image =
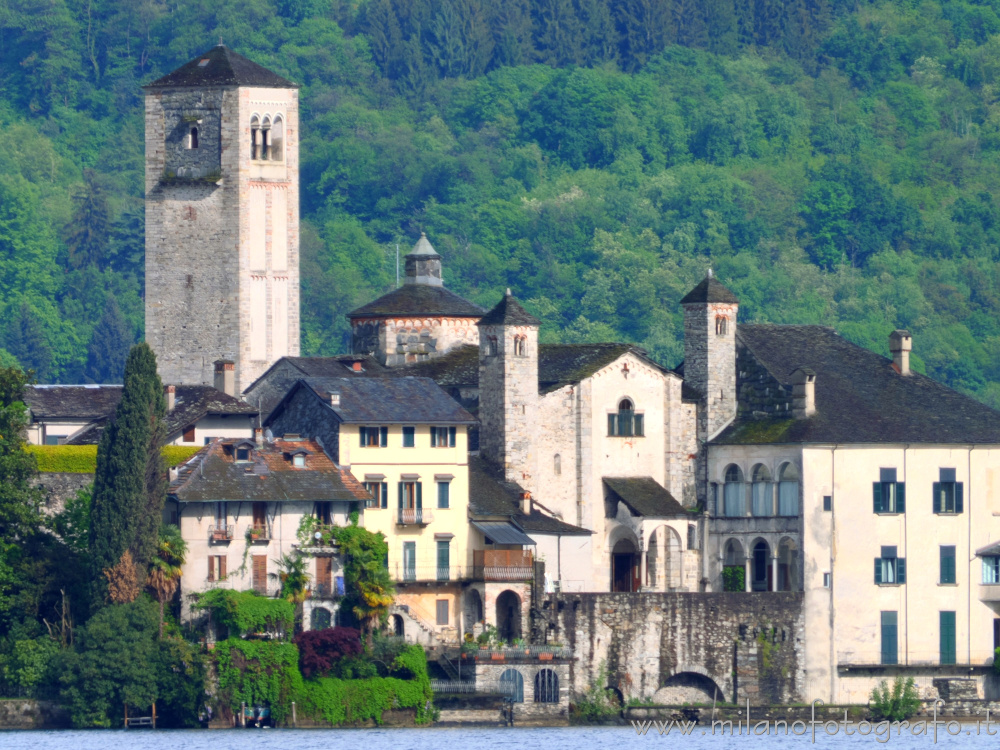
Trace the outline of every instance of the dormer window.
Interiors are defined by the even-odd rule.
[[[235,451],[236,461],[241,462],[246,462],[250,460],[250,449],[245,447],[237,447]]]
[[[233,449],[233,454],[237,463],[249,462],[253,460],[253,448],[255,447],[253,443],[249,441],[243,441],[235,445]]]

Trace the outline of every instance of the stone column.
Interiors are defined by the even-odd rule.
[[[641,591],[647,589],[647,577],[648,573],[647,569],[648,541],[647,541],[645,550],[641,551],[640,568],[640,583],[639,590]]]
[[[752,589],[752,557],[746,557],[745,562],[745,592],[749,593]]]
[[[779,590],[778,583],[778,557],[773,555],[771,560],[772,578],[772,582],[771,591],[776,592]]]

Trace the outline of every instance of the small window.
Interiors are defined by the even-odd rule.
[[[983,571],[982,584],[1000,584],[1000,556],[984,556],[982,559]]]
[[[328,501],[321,501],[316,503],[314,511],[316,520],[321,524],[326,525],[332,525],[332,503]]]
[[[259,157],[261,141],[260,126],[260,118],[256,115],[252,115],[250,122],[250,129],[251,141],[250,145],[251,149],[251,159],[256,161]]]
[[[226,579],[227,575],[226,555],[212,555],[208,557],[208,575],[207,579],[209,582],[222,581]]]
[[[956,482],[956,469],[946,469],[942,468],[939,473],[940,481],[933,484],[933,512],[937,514],[960,514],[964,511],[963,483]]]
[[[450,447],[455,447],[456,443],[456,435],[457,431],[456,427],[430,427],[431,437],[431,447],[439,447],[443,448]]]
[[[520,357],[526,356],[526,337],[522,335],[518,335],[514,337],[514,352],[515,356]]]
[[[881,556],[875,559],[874,576],[875,584],[892,585],[905,583],[905,558],[897,558],[897,548],[893,546],[882,546],[881,551]]]
[[[535,675],[535,702],[548,703],[559,703],[559,686],[557,673],[550,669],[542,669]]]
[[[897,472],[895,468],[882,468],[880,472],[880,481],[873,484],[873,509],[875,513],[886,514],[905,513],[905,483],[897,481]]]
[[[823,496],[823,511],[832,511],[832,496],[826,495],[828,496]]]
[[[249,448],[243,447],[238,447],[235,453],[236,457],[236,461],[241,462],[246,462],[250,460],[250,452]]]
[[[438,540],[436,544],[437,562],[436,580],[441,581],[445,581],[450,580],[450,541],[446,540]],[[447,624],[447,622],[441,623],[438,624]]]
[[[366,500],[365,505],[366,508],[387,508],[387,490],[388,482],[369,481],[363,483],[365,488],[372,496],[372,500]]]
[[[448,509],[450,506],[450,482],[444,481],[438,481],[437,486],[438,491],[437,494],[438,500],[437,507],[441,509]]]
[[[402,429],[403,441],[402,443],[403,447],[415,447],[415,427],[411,426],[404,426]]]
[[[724,316],[717,316],[715,320],[716,335],[722,336],[727,335],[728,331],[728,318]]]
[[[832,576],[830,572],[823,572],[823,587],[828,589],[832,587],[831,586]]]
[[[556,476],[561,475],[561,454],[554,454],[554,472]]]
[[[499,348],[498,343],[497,337],[493,336],[489,336],[487,339],[487,356],[497,356]]]
[[[265,116],[261,122],[260,137],[260,150],[259,159],[265,161],[271,159],[270,138],[271,121],[269,117]]]
[[[388,426],[361,426],[359,430],[361,447],[387,447],[388,430]]]
[[[440,626],[446,626],[449,622],[449,602],[445,599],[436,600],[436,624]]]
[[[293,455],[293,466],[297,468],[303,468],[306,466],[305,455],[301,454]]]
[[[195,425],[190,425],[183,431],[183,435],[182,439],[184,443],[194,443],[196,440]]]
[[[199,149],[199,132],[197,127],[192,127],[190,130],[188,142],[188,149]]]
[[[944,584],[956,584],[956,547],[949,545],[943,545],[939,547],[939,557],[940,563],[939,570],[940,574],[939,579],[939,583]]]
[[[283,120],[280,115],[275,117],[272,125],[268,133],[269,137],[269,154],[268,158],[272,161],[283,161]]]

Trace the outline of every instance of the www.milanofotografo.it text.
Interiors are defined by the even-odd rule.
[[[936,703],[933,707],[933,716],[926,719],[895,721],[855,721],[850,719],[846,708],[843,719],[833,720],[816,717],[816,708],[824,703],[817,700],[812,703],[810,720],[753,720],[748,701],[745,717],[736,720],[712,720],[710,725],[700,725],[697,721],[667,720],[631,720],[632,727],[639,736],[718,736],[722,737],[743,736],[811,736],[812,742],[819,736],[851,735],[872,736],[877,742],[886,743],[894,736],[910,735],[928,737],[936,744],[940,731],[950,736],[997,735],[998,724],[993,721],[987,709],[984,718],[962,722],[938,719]]]

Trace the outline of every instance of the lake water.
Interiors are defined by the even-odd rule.
[[[786,746],[804,749],[813,746],[811,733],[800,736],[712,736],[710,727],[697,727],[686,737],[675,731],[662,735],[655,728],[640,737],[632,726],[604,727],[460,729],[427,728],[417,729],[320,730],[266,730],[164,731],[132,730],[16,732],[0,732],[0,750],[199,750],[443,750],[481,750],[503,744],[513,750],[619,750],[668,744],[673,748],[689,747],[693,750],[740,745],[748,750],[774,750]],[[949,735],[946,725],[939,726],[937,741],[929,730],[927,736],[914,736],[906,730],[900,735],[847,736],[841,728],[836,736],[825,735],[822,727],[818,727],[814,746],[833,749],[881,746],[879,742],[899,748],[944,748],[995,749],[1000,743],[1000,724],[992,725],[996,736],[987,736],[985,724],[981,725],[979,735],[975,723],[950,727],[959,735]]]

